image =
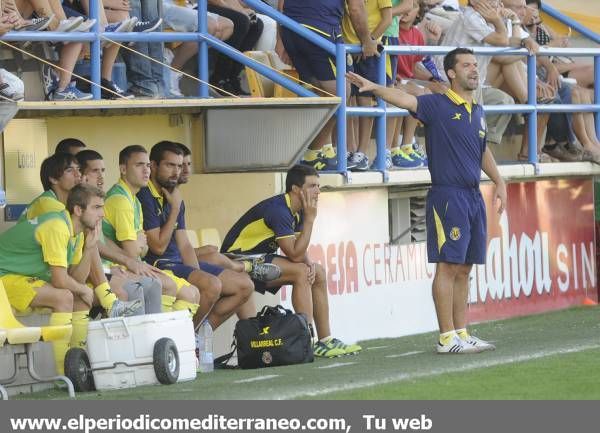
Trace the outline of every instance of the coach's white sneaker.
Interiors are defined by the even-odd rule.
[[[496,349],[495,345],[492,344],[475,336],[469,335],[467,339],[462,342],[466,344],[470,345],[478,350],[478,352],[488,351],[492,351]]]
[[[467,354],[478,353],[479,351],[478,349],[462,340],[456,335],[445,345],[442,345],[439,341],[437,347],[437,354]]]

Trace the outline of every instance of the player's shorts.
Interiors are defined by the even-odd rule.
[[[394,54],[388,54],[386,57],[386,85],[389,86],[396,83],[396,79],[398,62],[398,55]],[[398,37],[386,36],[382,36],[382,42],[384,46],[395,46],[400,45]]]
[[[162,272],[170,278],[176,285],[176,293],[180,293],[178,292],[184,287],[192,285],[189,282],[183,278],[177,277],[172,271],[168,270],[162,270]]]
[[[315,79],[319,81],[332,81],[336,79],[336,61],[335,56],[331,54],[288,29],[282,26],[281,29],[281,38],[286,51],[299,75],[301,80],[310,83]],[[312,26],[304,25],[310,30],[318,34],[327,40],[336,43],[343,43],[340,33],[340,29],[334,27],[325,31]]]
[[[427,228],[427,245],[428,259],[430,263],[437,263],[441,262],[457,264],[485,264],[487,237],[487,227],[485,205],[481,194],[478,188],[467,188],[452,186],[432,186],[427,196],[426,212]]]
[[[189,277],[192,272],[198,269],[184,264],[180,262],[175,262],[167,260],[157,260],[155,264],[156,267],[164,271],[170,271],[175,276],[189,281]],[[210,274],[218,277],[224,270],[224,268],[205,262],[199,262],[200,271],[201,270]]]
[[[271,287],[267,287],[267,283],[262,281],[258,281],[253,279],[254,286],[256,291],[262,294],[266,292],[270,293],[275,294],[281,289],[281,286]],[[290,260],[283,256],[276,254],[266,254],[264,257],[264,263],[272,263],[274,258],[281,258],[286,260]]]
[[[362,77],[367,79],[375,83],[378,83],[378,68],[379,56],[373,56],[365,58],[361,58],[360,55],[353,55],[353,68],[354,72]],[[357,88],[353,83],[351,86],[351,96],[375,96],[370,92],[364,92],[360,93]]]
[[[3,283],[10,305],[20,312],[24,312],[27,311],[31,303],[37,294],[37,289],[49,283],[38,278],[14,274],[8,274],[0,277],[0,281]]]

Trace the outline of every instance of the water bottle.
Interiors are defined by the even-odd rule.
[[[202,373],[212,372],[214,370],[213,349],[213,331],[211,325],[205,320],[201,325],[196,336],[199,362],[198,371]]]

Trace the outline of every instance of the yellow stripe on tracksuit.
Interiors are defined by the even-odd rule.
[[[434,206],[433,208],[435,225],[436,229],[438,249],[438,252],[441,253],[441,250],[446,241],[446,237],[443,225],[441,219],[438,214]]]

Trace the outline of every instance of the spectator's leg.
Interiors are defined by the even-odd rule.
[[[371,140],[371,134],[373,126],[373,117],[360,116],[358,120],[358,151],[364,153],[366,156]],[[374,106],[374,102],[373,98],[368,96],[367,97],[357,96],[358,106],[363,107],[370,107]]]
[[[520,60],[516,60],[511,56],[498,56],[493,58],[488,69],[487,80],[494,88],[505,88],[507,92],[519,103],[527,103],[527,90],[526,86],[527,80],[526,73],[524,66]]]
[[[131,87],[129,90],[133,93],[140,96],[157,97],[160,95],[160,84],[152,77],[151,61],[146,59],[140,55],[124,49],[121,55],[127,67],[127,77]],[[146,20],[151,18],[142,15],[142,4],[141,0],[128,0],[131,7],[130,15]],[[136,43],[132,48],[145,56],[151,56],[148,43]],[[143,3],[155,3],[157,0],[148,0]],[[162,54],[157,59],[162,59]]]
[[[505,131],[513,115],[509,113],[505,113],[503,114],[499,114],[486,116],[486,120],[488,129],[487,136],[487,140],[496,144],[500,144],[502,140]],[[506,93],[498,89],[491,87],[482,88],[483,102],[486,105],[510,105],[514,104],[514,99]]]
[[[568,77],[576,79],[578,84],[583,87],[588,88],[594,88],[594,71],[592,65],[581,65],[577,64],[573,67],[572,67],[568,73]]]
[[[158,95],[161,96],[165,95],[163,82],[164,68],[161,63],[162,63],[164,63],[164,43],[155,43],[157,42],[148,44],[148,53],[150,57],[161,62],[160,63],[152,62],[150,60],[150,77],[156,84],[158,88]],[[162,0],[146,0],[142,2],[142,11],[143,21],[152,20],[160,18],[162,7]],[[162,27],[156,30],[161,31]]]
[[[595,123],[595,119],[593,113],[583,113],[583,116],[585,124],[585,128],[587,132],[587,135],[595,147],[597,152],[600,152],[600,142],[596,134]],[[580,91],[581,99],[582,104],[593,104],[593,90],[579,87]]]
[[[58,65],[61,69],[56,71],[59,77],[58,90],[63,90],[70,84],[72,77],[72,72],[79,57],[81,51],[83,47],[82,43],[72,42],[62,46],[60,53],[60,57]]]
[[[101,77],[106,80],[112,81],[112,75],[113,67],[119,52],[120,47],[115,44],[107,44],[103,50],[101,69]],[[107,10],[109,11],[104,12],[104,8],[101,7],[99,16],[100,18],[101,25],[106,25],[108,23],[120,22],[129,18],[129,13],[125,11]],[[89,11],[89,4],[83,7]],[[84,2],[89,2],[89,0],[82,0],[82,4]]]
[[[226,40],[227,44],[241,51],[241,49],[243,42],[250,28],[250,21],[247,15],[230,9],[211,5],[209,5],[208,10],[213,13],[217,14],[232,21],[234,27],[233,32],[230,38]],[[232,76],[234,61],[226,56],[218,54],[214,69],[213,76],[211,81],[216,82],[230,78]]]
[[[257,17],[262,21],[263,25],[263,29],[254,49],[260,51],[271,51],[275,49],[277,30],[277,22],[271,18],[265,15],[257,14]]]

